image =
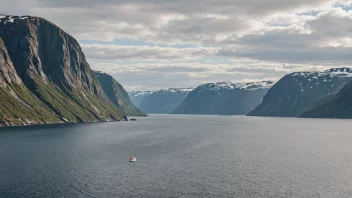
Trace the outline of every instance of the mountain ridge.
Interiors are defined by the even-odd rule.
[[[345,85],[352,79],[352,68],[333,68],[322,72],[294,72],[286,75],[279,80],[268,92],[264,97],[263,102],[255,109],[248,114],[250,116],[268,116],[291,117],[295,117],[300,116],[303,112],[313,108],[316,106],[321,104],[337,93]]]
[[[147,113],[168,114],[172,112],[184,99],[193,88],[170,88],[166,89],[162,89],[155,91],[151,92],[151,93],[146,95],[140,104],[139,108],[143,111]]]
[[[207,83],[199,86],[194,90],[188,94],[188,95],[180,105],[172,111],[172,114],[191,114],[234,115],[244,115],[257,106],[261,102],[262,98],[269,88],[273,85],[274,81],[258,81],[260,82],[237,83],[227,82]]]

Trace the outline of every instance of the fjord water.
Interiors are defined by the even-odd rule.
[[[351,121],[347,120],[275,118],[268,118],[233,116],[195,116],[173,115],[153,115],[146,118],[141,118],[136,122],[119,122],[88,124],[41,126],[17,128],[4,128],[0,130],[0,197],[328,197],[352,197],[352,138]],[[133,163],[128,162],[131,155],[137,156],[137,162]]]

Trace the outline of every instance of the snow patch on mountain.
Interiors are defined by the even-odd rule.
[[[153,93],[153,91],[131,91],[133,92],[129,92],[129,94],[131,97],[144,96],[149,95]]]
[[[29,18],[29,16],[18,16],[6,15],[0,14],[0,22],[2,22],[6,24],[7,23],[12,23],[16,21],[14,20],[28,20]]]
[[[299,84],[302,89],[301,92],[305,91],[305,89],[312,89],[320,85],[320,83],[324,83],[328,84],[332,82],[333,79],[340,78],[348,78],[352,77],[352,68],[348,68],[344,67],[345,68],[334,68],[320,72],[296,72],[289,74],[288,75],[288,76],[292,76],[296,81],[301,83]],[[333,87],[333,85],[330,86]]]
[[[154,94],[158,94],[173,93],[188,93],[194,90],[194,88],[170,88],[168,89],[162,89],[155,91],[135,91],[129,92],[130,97],[143,96]]]
[[[295,76],[299,76],[303,77],[312,78],[318,79],[318,77],[331,77],[329,78],[338,77],[352,77],[352,68],[331,68],[333,69],[326,70],[322,72],[295,72],[289,75]]]
[[[170,88],[168,89],[163,89],[153,92],[156,93],[188,93],[194,90],[194,88]]]
[[[269,88],[274,85],[274,82],[272,81],[261,81],[259,82],[240,83],[224,82],[210,83],[199,86],[199,88],[203,89],[204,90],[211,90],[215,91],[222,90],[253,90],[265,88]]]

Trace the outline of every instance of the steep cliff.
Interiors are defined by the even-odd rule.
[[[30,92],[24,85],[22,81],[17,74],[11,60],[9,56],[6,48],[1,38],[0,39],[0,106],[0,126],[22,125],[26,125],[34,123],[42,123],[40,124],[49,123],[60,122],[59,117],[55,115],[52,111]]]
[[[120,120],[124,112],[115,107],[113,103],[108,99],[91,69],[77,41],[58,27],[46,20],[38,17],[25,16],[21,17],[13,16],[0,16],[0,37],[3,41],[3,47],[7,49],[8,57],[3,57],[5,63],[12,62],[13,67],[17,75],[13,75],[13,82],[18,82],[29,91],[34,98],[41,101],[46,107],[53,114],[53,118],[66,122],[88,122],[114,120]],[[19,98],[23,96],[15,91]],[[47,116],[44,116],[43,120],[47,120]]]
[[[123,112],[128,116],[145,116],[146,114],[141,111],[136,107],[135,107],[130,98],[128,94],[120,83],[117,82],[113,77],[108,74],[102,72],[96,71],[94,71],[95,75],[99,81],[102,87],[104,92],[117,108]]]

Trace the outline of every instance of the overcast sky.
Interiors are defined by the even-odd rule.
[[[173,87],[193,87],[208,82],[229,81],[238,82],[277,79],[290,72],[297,71],[323,70],[333,67],[350,66],[352,59],[352,0],[163,0],[10,0],[0,0],[0,13],[15,15],[31,15],[40,16],[53,22],[72,35],[79,41],[92,68],[109,73],[122,83],[127,90],[152,90]]]

